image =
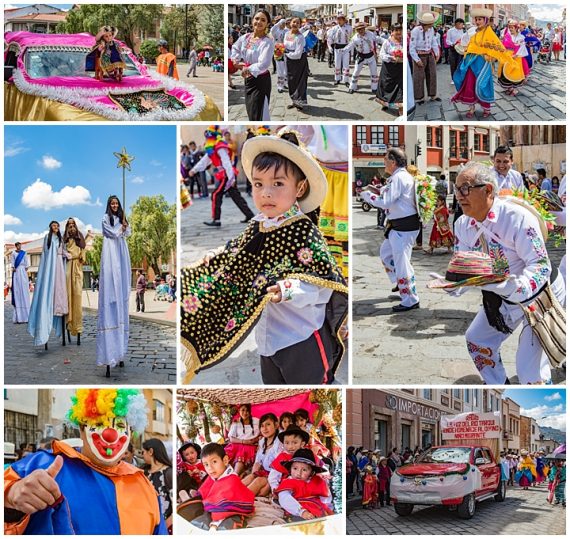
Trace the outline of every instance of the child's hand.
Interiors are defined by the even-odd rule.
[[[275,303],[279,303],[282,299],[282,295],[280,287],[277,285],[273,285],[269,287],[267,287],[267,292],[272,294],[271,301],[271,302]]]
[[[216,256],[216,253],[213,251],[208,251],[208,253],[201,259],[200,264],[204,265],[205,266],[209,266],[209,262]]]
[[[310,520],[316,518],[313,514],[306,510],[303,510],[300,515],[304,520]]]
[[[258,472],[261,467],[261,464],[257,462],[252,466],[252,473]]]

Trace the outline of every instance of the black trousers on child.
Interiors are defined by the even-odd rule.
[[[212,194],[212,216],[213,220],[219,221],[221,217],[221,210],[224,194],[228,195],[242,212],[247,219],[251,219],[254,215],[250,208],[238,189],[235,183],[227,189],[225,189],[227,181],[227,176],[224,175],[224,179],[219,184]]]
[[[333,351],[337,345],[326,323],[321,329],[311,334],[309,338],[301,342],[277,351],[273,356],[261,356],[261,371],[263,384],[316,384],[329,383],[333,381],[332,364]]]

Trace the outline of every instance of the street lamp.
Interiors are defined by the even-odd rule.
[[[122,178],[123,182],[123,208],[127,209],[126,198],[126,169],[131,170],[131,164],[135,157],[128,154],[124,146],[120,152],[113,152],[114,156],[118,159],[117,168],[122,168],[123,170]]]

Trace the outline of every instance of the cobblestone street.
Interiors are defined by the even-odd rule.
[[[496,66],[495,69],[495,103],[491,108],[491,115],[484,121],[520,121],[539,122],[558,120],[564,120],[566,116],[566,60],[562,60],[548,64],[534,63],[529,80],[519,88],[517,96],[506,95],[504,91],[496,81]],[[437,95],[441,98],[441,102],[427,102],[416,107],[414,122],[433,121],[443,120],[450,121],[467,120],[465,114],[469,109],[468,105],[452,103],[450,99],[456,92],[455,87],[452,82],[449,64],[437,64]],[[483,120],[481,107],[477,104],[474,120]]]
[[[353,384],[404,384],[408,383],[453,384],[481,384],[482,380],[467,351],[464,335],[481,304],[481,295],[473,290],[458,298],[450,297],[444,291],[426,289],[430,272],[445,273],[450,256],[445,249],[439,249],[432,257],[420,251],[413,251],[412,258],[421,305],[420,309],[403,314],[392,314],[391,307],[398,303],[399,295],[389,292],[392,287],[379,259],[379,248],[384,238],[383,231],[376,229],[376,210],[366,213],[354,205],[352,214],[353,322]],[[501,346],[503,362],[512,383],[518,383],[515,366],[515,355],[520,328]],[[558,265],[565,251],[565,244],[556,249],[549,243],[548,247],[552,262]],[[552,370],[553,383],[565,383],[565,370]],[[423,230],[424,247],[429,244],[431,224]]]
[[[231,199],[225,198],[222,207],[222,227],[208,227],[202,222],[211,220],[210,210],[211,206],[211,200],[197,198],[191,207],[182,211],[180,220],[181,224],[180,234],[181,242],[181,267],[197,261],[205,255],[207,251],[226,244],[229,240],[239,235],[246,225],[240,222],[244,216]],[[193,380],[192,384],[222,385],[261,384],[260,361],[256,348],[253,331],[230,357],[218,365],[200,372]],[[337,382],[343,384],[348,383],[348,362],[346,358],[341,362],[336,375]],[[254,213],[257,213],[251,197],[242,192],[243,196]]]
[[[318,62],[316,58],[309,58],[309,66],[312,73],[308,80],[308,105],[301,111],[286,108],[291,102],[287,89],[281,95],[277,90],[277,76],[272,74],[272,87],[269,107],[271,120],[285,120],[289,122],[319,120],[340,120],[357,121],[361,120],[394,121],[397,117],[396,113],[386,111],[376,102],[370,88],[370,73],[367,67],[363,69],[358,82],[359,88],[354,94],[348,94],[348,88],[343,84],[335,86],[334,81],[334,69],[328,67],[328,62]],[[228,89],[228,120],[233,121],[248,121],[245,105],[245,99],[242,76],[238,73],[231,78],[236,86],[236,90]],[[355,67],[351,63],[351,75]]]
[[[81,346],[77,346],[75,336],[64,348],[60,340],[52,334],[48,343],[48,349],[32,346],[32,337],[27,333],[27,324],[12,324],[13,309],[9,301],[4,302],[4,384],[39,384],[43,385],[80,384],[129,384],[140,385],[176,383],[176,330],[174,326],[161,324],[131,317],[128,353],[124,360],[124,368],[116,367],[111,370],[111,378],[105,378],[105,367],[96,367],[96,317],[93,311],[84,310],[83,318],[84,332],[81,337]]]
[[[415,507],[411,515],[400,518],[395,512],[393,507],[386,507],[367,510],[363,510],[356,499],[348,500],[347,534],[352,535],[526,535],[565,535],[565,510],[561,505],[549,505],[546,500],[548,486],[544,484],[525,491],[517,487],[509,487],[505,501],[500,503],[491,498],[477,504],[475,516],[468,520],[461,520],[456,512],[437,506]]]

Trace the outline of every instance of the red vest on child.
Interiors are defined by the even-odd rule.
[[[308,482],[298,479],[288,478],[281,481],[278,487],[275,491],[277,493],[285,491],[290,491],[294,499],[306,510],[316,517],[321,517],[333,514],[333,511],[325,504],[321,501],[320,497],[326,497],[330,495],[329,489],[326,481],[317,475],[314,475]]]
[[[271,464],[271,468],[275,469],[278,472],[287,476],[289,475],[289,471],[280,463],[283,461],[289,461],[293,456],[293,454],[288,453],[285,451],[283,451],[275,458]]]

